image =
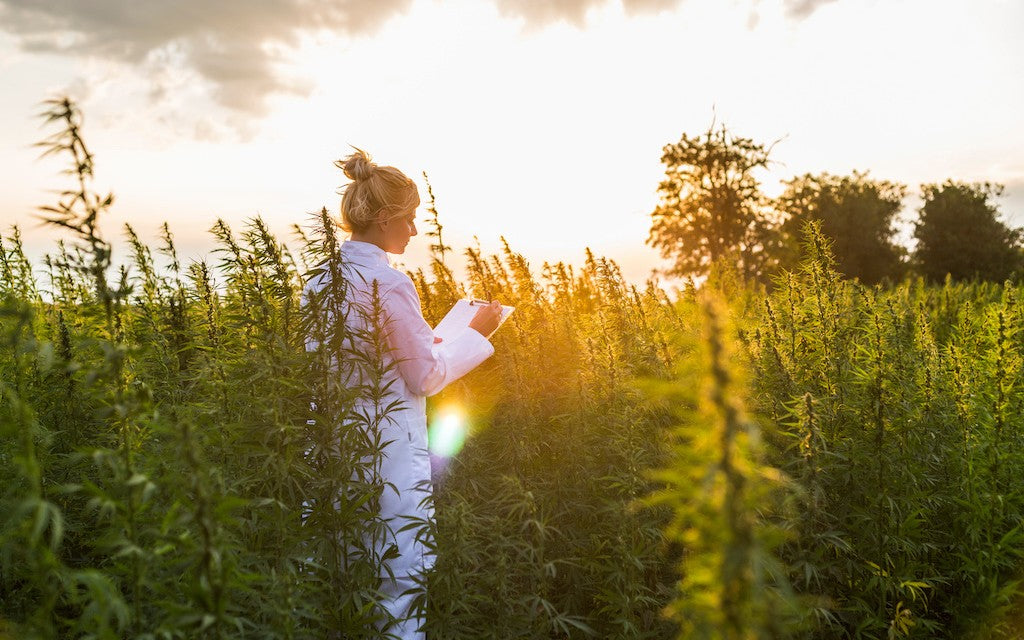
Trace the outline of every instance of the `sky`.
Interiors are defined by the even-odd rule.
[[[113,240],[127,221],[151,243],[166,220],[185,259],[202,259],[213,245],[208,229],[221,217],[236,229],[258,214],[283,238],[323,206],[336,213],[344,176],[332,164],[356,145],[419,181],[428,172],[448,245],[496,251],[503,237],[537,269],[546,261],[582,262],[585,247],[619,262],[628,278],[638,282],[666,263],[645,244],[662,174],[661,148],[716,123],[772,147],[773,165],[759,177],[768,196],[780,193],[781,181],[803,173],[869,171],[871,176],[908,184],[907,219],[914,215],[918,185],[948,179],[1002,182],[1007,190],[998,203],[1008,223],[1024,226],[1024,4],[1019,0],[336,0],[264,0],[260,2],[184,0],[0,0],[0,234],[19,224],[32,257],[53,250],[59,230],[41,227],[32,212],[67,184],[61,158],[41,158],[33,144],[50,132],[37,117],[41,100],[68,94],[85,114],[83,134],[96,158],[96,188],[118,198],[102,227]],[[413,268],[423,264],[428,239],[419,237],[399,262]]]

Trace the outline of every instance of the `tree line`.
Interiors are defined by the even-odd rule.
[[[714,126],[695,136],[684,133],[678,142],[664,146],[662,158],[666,173],[658,188],[660,201],[653,213],[648,243],[673,262],[665,274],[678,277],[702,277],[718,259],[733,262],[746,277],[762,280],[797,264],[804,226],[814,222],[832,246],[838,272],[867,284],[899,280],[914,273],[932,281],[942,281],[948,276],[956,280],[1002,281],[1024,277],[1024,233],[1005,224],[995,200],[1003,194],[1003,185],[949,180],[919,187],[922,203],[912,229],[916,245],[911,251],[897,240],[897,220],[909,191],[905,184],[871,177],[867,171],[853,171],[850,175],[804,174],[785,181],[783,193],[774,199],[763,194],[756,172],[769,166],[772,146],[735,135],[726,126]]]

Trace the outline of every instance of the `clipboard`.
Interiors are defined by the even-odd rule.
[[[468,326],[480,306],[490,304],[486,301],[475,299],[460,299],[453,306],[446,315],[433,330],[436,337],[441,337],[442,345],[451,342],[466,330],[470,330]],[[498,329],[515,309],[511,306],[502,305],[502,310]]]

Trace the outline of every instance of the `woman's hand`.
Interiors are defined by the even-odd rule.
[[[501,304],[497,301],[491,301],[490,303],[482,307],[478,310],[468,326],[478,332],[486,338],[492,334],[497,328],[500,322],[502,309]]]

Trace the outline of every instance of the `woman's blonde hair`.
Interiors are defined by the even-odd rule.
[[[368,153],[355,147],[355,152],[334,164],[353,182],[343,187],[340,207],[341,219],[339,225],[347,232],[365,230],[374,222],[385,221],[398,216],[409,209],[419,205],[418,189],[413,181],[395,167],[374,164]]]

